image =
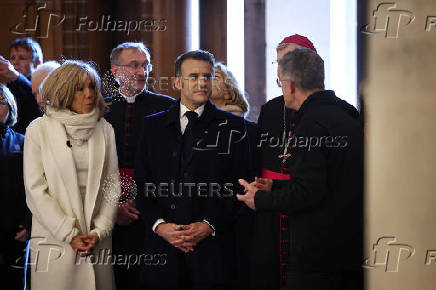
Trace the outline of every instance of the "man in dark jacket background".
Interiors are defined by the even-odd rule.
[[[7,86],[14,96],[16,100],[18,112],[18,119],[13,129],[19,133],[24,134],[27,127],[31,121],[42,115],[34,95],[32,93],[31,82],[30,82],[32,74],[35,68],[44,61],[41,48],[38,42],[29,37],[15,39],[10,46],[10,60],[7,60],[0,55],[0,82],[6,84]]]
[[[293,121],[296,126],[288,145],[290,181],[279,181],[268,179],[261,179],[249,184],[241,178],[240,182],[245,188],[246,195],[238,195],[238,199],[246,203],[250,208],[260,211],[280,211],[287,212],[289,216],[289,246],[288,289],[362,289],[361,265],[362,253],[362,206],[363,184],[363,134],[361,125],[358,120],[359,115],[355,108],[335,96],[333,91],[324,90],[324,63],[318,54],[308,49],[296,49],[284,56],[279,63],[281,83],[286,107],[296,110]]]

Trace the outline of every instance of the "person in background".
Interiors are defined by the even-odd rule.
[[[289,253],[287,273],[287,289],[304,290],[330,290],[337,289],[358,290],[363,289],[362,269],[361,264],[363,257],[362,248],[363,228],[363,131],[357,110],[351,105],[335,96],[334,91],[324,89],[324,62],[318,54],[307,48],[299,48],[285,54],[279,62],[281,84],[286,107],[295,110],[294,119],[296,125],[292,139],[286,147],[289,151],[289,180],[258,179],[250,184],[240,178],[240,182],[245,188],[245,195],[236,196],[249,207],[260,212],[274,211],[287,213],[289,217],[289,243],[286,248]]]
[[[4,84],[0,84],[0,181],[1,185],[0,204],[4,206],[0,212],[0,271],[2,274],[2,283],[14,289],[23,289],[23,273],[22,269],[25,244],[30,227],[30,213],[27,208],[25,198],[23,178],[23,148],[24,136],[14,131],[12,128],[17,119],[17,107],[13,95]],[[18,266],[21,268],[13,268],[13,266]]]
[[[248,112],[249,108],[248,104],[243,92],[241,90],[236,79],[223,63],[219,62],[215,64],[215,75],[214,84],[211,97],[211,101],[215,104],[216,107],[222,110],[227,111],[239,116],[244,116]]]
[[[148,116],[167,109],[175,101],[171,97],[154,93],[146,89],[147,80],[152,68],[150,52],[143,43],[127,42],[119,45],[113,49],[110,56],[111,68],[112,73],[120,86],[118,91],[115,95],[105,98],[110,110],[105,116],[106,120],[113,126],[115,133],[120,172],[125,178],[133,178],[134,168],[134,163],[137,145],[142,128],[144,116]],[[144,227],[134,200],[128,193],[123,193],[122,201],[119,205],[116,224],[113,235],[113,249],[116,254],[143,254]],[[115,276],[118,290],[129,290],[133,288],[138,277],[138,266],[134,265],[127,266],[121,264],[114,266]]]
[[[49,74],[60,66],[60,64],[56,61],[48,61],[42,64],[41,64],[35,69],[33,73],[31,82],[32,92],[35,97],[38,104],[41,109],[43,106],[42,100],[40,96],[40,85]]]
[[[286,268],[288,256],[287,248],[288,238],[288,219],[286,215],[278,212],[255,212],[254,216],[252,266],[251,273],[252,289],[263,290],[286,288]],[[290,176],[288,169],[287,154],[284,150],[286,141],[292,132],[293,125],[292,118],[294,110],[285,106],[283,94],[270,100],[261,107],[258,119],[258,139],[256,143],[257,155],[256,160],[257,176],[277,180],[289,180]],[[314,45],[307,37],[296,34],[284,38],[277,46],[277,60],[273,63],[277,65],[279,61],[286,53],[298,48],[307,48],[316,52]],[[281,86],[279,69],[277,66],[277,86]]]
[[[36,41],[29,37],[15,39],[10,46],[9,53],[10,53],[9,60],[0,55],[0,83],[5,83],[14,96],[16,100],[18,112],[18,120],[14,127],[14,130],[22,134],[24,134],[26,128],[32,120],[42,115],[38,105],[32,93],[31,80],[32,74],[36,67],[43,62],[43,57],[41,47]]]
[[[27,128],[25,136],[24,157],[24,179],[27,204],[32,214],[31,256],[31,289],[36,290],[48,290],[53,289],[78,290],[87,289],[106,290],[115,289],[111,260],[107,258],[111,251],[111,233],[115,219],[118,199],[121,193],[113,127],[102,117],[106,113],[107,107],[100,92],[100,79],[96,71],[85,62],[68,60],[46,78],[42,85],[41,96],[44,107],[44,116],[33,121]]]
[[[216,107],[224,111],[230,112],[236,115],[243,117],[248,114],[249,106],[244,94],[232,72],[220,61],[215,64],[215,75],[212,92],[210,99]],[[249,289],[250,270],[251,260],[251,248],[246,246],[252,244],[253,226],[253,222],[254,214],[244,205],[238,212],[234,227],[236,241],[238,276],[238,289]],[[257,127],[256,123],[246,120],[247,130],[248,135],[253,172],[257,157],[256,149]]]

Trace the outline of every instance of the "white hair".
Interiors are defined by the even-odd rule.
[[[44,78],[53,71],[59,67],[60,67],[60,64],[56,61],[48,61],[36,67],[32,74],[32,78],[38,78],[43,76],[43,78]]]

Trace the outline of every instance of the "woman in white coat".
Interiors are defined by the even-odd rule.
[[[31,258],[31,290],[66,290],[115,289],[112,268],[113,258],[111,248],[111,233],[114,223],[120,189],[114,133],[110,124],[102,117],[107,109],[100,91],[100,79],[95,70],[89,65],[79,61],[66,61],[47,78],[42,85],[40,94],[45,105],[44,116],[33,121],[26,130],[24,150],[24,177],[27,204],[32,213]]]

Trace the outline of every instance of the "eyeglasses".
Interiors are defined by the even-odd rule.
[[[212,76],[190,76],[186,77],[181,77],[184,79],[182,80],[195,81],[199,81],[197,80],[205,81],[209,81],[214,79],[214,77]]]
[[[128,67],[135,71],[141,68],[146,72],[148,73],[152,71],[152,64],[148,63],[145,63],[141,64],[137,62],[131,62],[131,63],[123,65],[119,64],[117,64],[117,66]]]
[[[280,87],[281,88],[282,87],[282,83],[284,82],[288,82],[292,80],[285,79],[281,80],[278,78],[277,77],[276,82],[279,88]]]

